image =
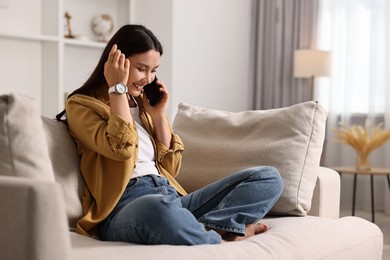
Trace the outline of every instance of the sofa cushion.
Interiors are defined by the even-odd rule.
[[[181,172],[177,179],[187,191],[193,191],[243,168],[261,165],[271,165],[278,169],[285,183],[285,188],[279,200],[272,209],[270,214],[277,214],[306,215],[310,209],[312,196],[317,176],[316,171],[319,166],[325,131],[326,112],[318,103],[311,101],[283,108],[266,110],[246,111],[235,113],[204,108],[188,104],[180,104],[173,125],[175,132],[180,135],[184,143],[184,149]]]
[[[48,152],[47,145],[40,117],[40,110],[36,101],[26,96],[12,93],[8,95],[0,95],[0,102],[0,175],[27,177],[43,179],[54,181],[54,176]]]
[[[164,245],[154,246],[107,242],[94,239],[71,232],[73,252],[73,259],[81,260],[92,259],[129,259],[129,255],[136,256],[136,259],[194,259],[231,260],[241,259],[245,260],[258,259],[267,260],[284,259],[300,259],[304,260],[321,259],[340,259],[344,260],[369,259],[381,259],[383,244],[383,235],[380,229],[374,224],[363,219],[355,217],[345,217],[337,220],[307,216],[305,217],[285,217],[267,218],[261,221],[269,225],[270,229],[265,233],[251,237],[243,241],[232,243],[225,243],[217,245],[180,246]]]
[[[48,146],[49,154],[52,164],[54,173],[55,181],[62,185],[64,192],[68,218],[70,227],[75,228],[78,220],[82,217],[82,208],[81,201],[82,187],[83,183],[79,169],[79,157],[77,154],[76,146],[69,133],[65,124],[56,120],[45,117],[42,117],[43,126]]]

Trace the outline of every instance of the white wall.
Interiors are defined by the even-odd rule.
[[[249,102],[251,94],[251,50],[251,14],[252,0],[175,0],[173,7],[173,83],[172,106],[176,108],[178,103],[184,102],[205,107],[231,111],[241,111],[250,108]]]
[[[252,0],[145,0],[132,0],[131,11],[131,22],[144,24],[153,31],[164,45],[164,52],[158,74],[168,87],[170,94],[170,107],[169,116],[172,121],[176,113],[178,104],[184,102],[205,107],[233,111],[239,111],[250,109],[251,91],[251,44],[252,40],[251,29]]]
[[[140,24],[144,25],[154,33],[163,46],[164,53],[160,61],[160,66],[158,69],[158,78],[162,80],[167,87],[170,94],[173,94],[172,79],[173,72],[172,69],[172,62],[173,54],[172,45],[173,37],[172,32],[173,24],[173,0],[132,0],[130,10],[131,8],[131,23]],[[172,105],[169,106],[168,116],[171,120],[173,116]]]

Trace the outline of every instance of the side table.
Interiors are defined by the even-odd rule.
[[[375,221],[375,214],[374,195],[374,191],[373,176],[376,175],[386,175],[387,177],[388,184],[389,190],[390,192],[390,169],[384,168],[372,168],[368,170],[359,170],[355,168],[357,167],[342,167],[336,166],[338,167],[329,167],[336,171],[341,175],[342,173],[349,174],[354,174],[353,194],[352,209],[352,216],[356,215],[355,214],[355,207],[356,193],[357,175],[370,175],[371,197],[372,222],[374,223]]]

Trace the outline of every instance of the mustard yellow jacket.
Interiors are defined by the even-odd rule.
[[[97,237],[97,225],[107,217],[119,200],[132,175],[133,170],[136,166],[138,151],[138,136],[135,123],[131,126],[119,116],[111,114],[107,99],[98,99],[84,95],[77,94],[69,98],[66,104],[66,112],[69,130],[77,145],[77,150],[81,158],[80,168],[84,181],[84,186],[82,199],[83,217],[77,222],[77,232],[84,235]],[[179,185],[175,179],[180,169],[182,152],[184,147],[180,137],[172,132],[172,139],[170,149],[159,142],[156,137],[151,117],[144,110],[141,100],[137,100],[140,107],[140,117],[146,129],[152,137],[156,156],[156,165],[160,174],[169,180],[170,184],[182,195],[186,194],[185,190]]]

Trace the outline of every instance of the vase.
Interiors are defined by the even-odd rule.
[[[369,170],[371,169],[371,165],[369,161],[369,153],[365,152],[367,153],[357,153],[356,162],[356,166],[357,170]]]

